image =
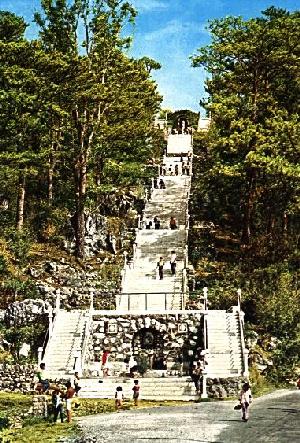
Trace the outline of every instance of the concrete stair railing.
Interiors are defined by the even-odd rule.
[[[239,331],[239,321],[236,313],[230,313],[220,310],[210,310],[207,315],[208,345],[208,372],[210,377],[229,377],[241,375],[243,371],[243,363],[241,349],[241,339]]]

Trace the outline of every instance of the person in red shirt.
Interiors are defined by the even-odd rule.
[[[107,376],[109,375],[109,371],[108,360],[110,352],[107,350],[105,350],[102,355],[101,364],[101,368],[103,372],[103,377]]]
[[[138,380],[134,380],[134,385],[132,389],[133,391],[133,395],[134,405],[137,406],[138,406],[139,399],[140,393],[140,387],[139,382]]]

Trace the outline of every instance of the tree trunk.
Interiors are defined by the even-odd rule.
[[[54,167],[51,158],[49,159],[48,178],[48,202],[49,206],[52,206],[53,200],[53,179]]]
[[[22,231],[24,223],[24,215],[25,195],[25,175],[24,171],[20,171],[19,173],[18,192],[17,207],[16,222],[16,228],[18,232]]]
[[[95,182],[98,188],[101,185],[103,176],[104,161],[102,157],[99,157],[97,160],[97,166],[96,173]],[[97,190],[97,205],[98,207],[101,205],[102,201],[100,193]]]
[[[254,199],[255,191],[255,174],[254,170],[249,170],[247,176],[248,174],[248,188],[247,195],[244,207],[244,211],[242,231],[241,240],[241,245],[244,246],[249,245],[251,236],[251,228],[253,208]]]
[[[84,108],[81,118],[79,116],[78,108],[75,108],[72,113],[77,133],[78,151],[79,152],[75,160],[74,169],[75,192],[76,210],[74,219],[75,229],[75,254],[77,258],[84,258],[85,254],[84,248],[85,226],[85,206],[87,186],[87,165],[94,133],[92,119],[88,110]]]
[[[75,165],[75,174],[76,196],[76,202],[75,225],[75,253],[76,257],[80,258],[84,258],[84,247],[85,225],[85,217],[84,213],[85,205],[86,194],[87,180],[87,168],[86,153],[80,153],[78,157],[77,161]]]
[[[54,170],[56,162],[56,153],[58,145],[58,142],[54,141],[56,142],[52,142],[51,149],[49,156],[48,179],[48,202],[49,206],[52,206],[53,200],[53,182]],[[57,137],[59,138],[60,137],[60,133],[58,133]]]

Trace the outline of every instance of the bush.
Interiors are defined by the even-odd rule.
[[[8,270],[7,267],[7,263],[5,257],[2,255],[0,255],[0,275],[2,275],[6,274]]]
[[[144,375],[150,367],[148,359],[146,355],[142,354],[136,357],[137,364],[139,373],[142,375]]]
[[[21,267],[25,266],[28,262],[29,251],[31,244],[31,237],[29,232],[27,230],[19,232],[12,228],[5,231],[5,237],[7,241],[8,246],[14,257],[16,263]]]

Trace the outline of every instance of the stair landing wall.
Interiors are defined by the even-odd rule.
[[[99,361],[104,350],[110,350],[109,362],[111,367],[112,375],[119,375],[126,371],[126,362],[132,354],[137,359],[142,356],[147,362],[149,367],[155,369],[162,369],[162,364],[169,370],[178,362],[179,356],[187,367],[196,355],[197,349],[203,343],[202,331],[203,313],[199,311],[170,311],[166,313],[148,313],[140,314],[136,313],[124,314],[100,311],[93,314],[93,350],[94,354],[86,366],[88,372],[100,367]]]

